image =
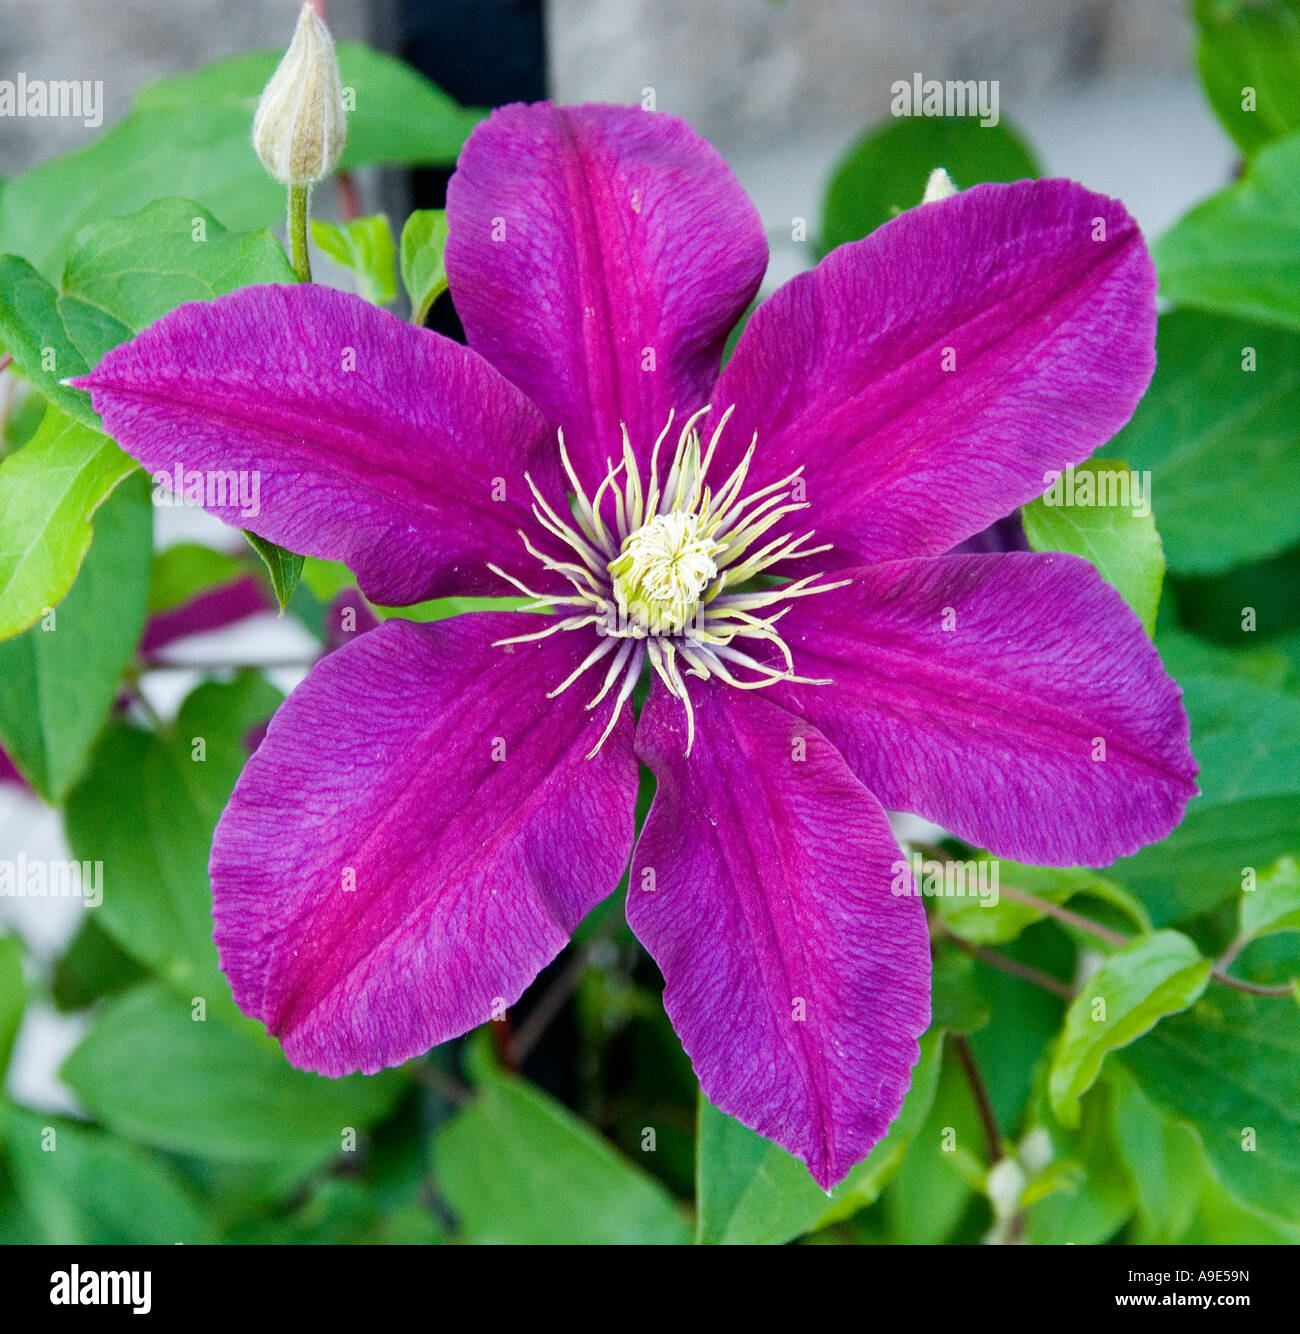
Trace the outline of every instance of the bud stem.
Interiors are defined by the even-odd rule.
[[[307,243],[309,185],[289,185],[288,190],[288,221],[287,226],[290,249],[290,259],[292,267],[300,282],[311,282],[311,274]]]

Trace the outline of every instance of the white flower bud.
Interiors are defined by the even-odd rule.
[[[989,1200],[998,1219],[1010,1218],[1017,1211],[1027,1180],[1024,1170],[1013,1158],[1003,1158],[993,1165],[988,1172],[986,1188]]]
[[[330,174],[337,163],[345,141],[346,121],[337,60],[329,31],[309,3],[304,3],[290,46],[263,92],[253,122],[253,144],[262,163],[275,179],[288,186],[314,185]]]
[[[928,178],[923,197],[922,203],[936,202],[950,197],[959,192],[946,170],[941,167],[933,170]]]
[[[1053,1160],[1055,1152],[1050,1134],[1046,1128],[1040,1126],[1031,1131],[1019,1144],[1016,1156],[1029,1173],[1034,1176],[1042,1172]]]

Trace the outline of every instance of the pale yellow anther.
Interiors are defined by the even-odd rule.
[[[714,558],[722,549],[722,544],[712,541],[705,530],[705,519],[697,513],[676,510],[655,516],[625,539],[619,556],[608,565],[616,598],[624,614],[653,634],[680,630],[695,619],[701,598],[718,573]]]

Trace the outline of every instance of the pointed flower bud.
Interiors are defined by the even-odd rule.
[[[959,192],[945,168],[940,167],[933,170],[928,178],[923,197],[922,203],[936,202],[950,197]]]
[[[292,42],[262,94],[253,123],[253,144],[267,172],[284,185],[301,187],[316,184],[330,174],[337,163],[345,141],[346,121],[337,60],[330,32],[308,2],[302,8]]]

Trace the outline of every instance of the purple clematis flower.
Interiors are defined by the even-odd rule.
[[[249,469],[263,474],[256,532],[299,552],[348,561],[366,595],[383,604],[523,590],[551,615],[481,613],[429,625],[390,620],[323,659],[277,714],[221,817],[210,861],[220,959],[242,1009],[268,1023],[293,1063],[332,1075],[393,1065],[484,1022],[513,1002],[630,867],[627,918],[666,978],[664,1003],[711,1101],[796,1154],[827,1188],[867,1153],[899,1110],[930,1014],[926,915],[904,874],[885,808],[915,812],[996,853],[1047,865],[1105,864],[1167,834],[1196,790],[1185,710],[1137,618],[1087,562],[1060,554],[944,554],[1044,489],[1044,473],[1082,460],[1127,421],[1154,369],[1154,273],[1137,226],[1119,204],[1062,179],[981,186],[911,210],[781,288],[755,312],[719,378],[722,343],[756,292],[767,261],[760,218],[717,153],[678,119],[621,107],[500,109],[468,139],[449,190],[447,269],[469,347],[407,325],[354,297],[314,286],[254,288],[178,309],[108,356],[83,383],[112,436],[148,469]],[[638,758],[654,772],[657,794],[633,852]],[[637,719],[631,693],[644,674],[651,687]]]

